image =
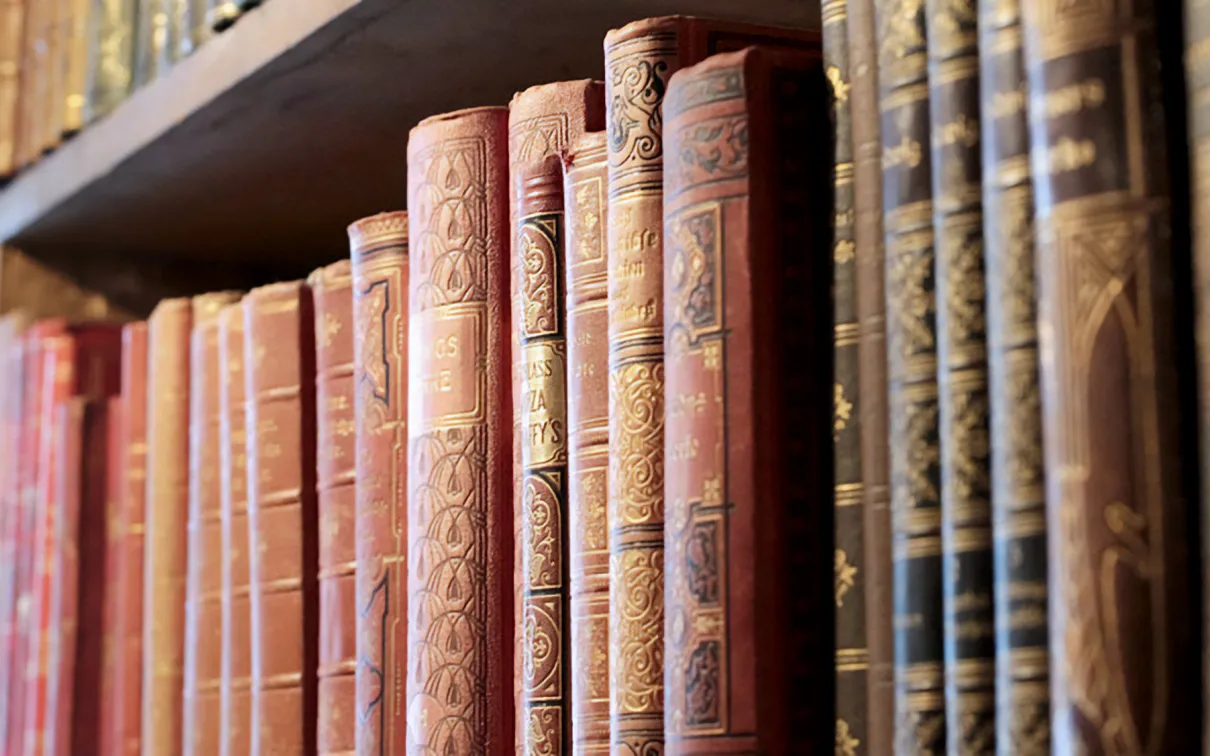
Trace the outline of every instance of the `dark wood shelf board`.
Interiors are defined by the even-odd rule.
[[[124,255],[241,262],[319,263],[346,254],[345,226],[362,215],[405,206],[406,135],[422,117],[467,106],[508,103],[513,92],[544,81],[603,75],[602,39],[605,31],[635,18],[672,13],[689,13],[804,27],[818,27],[818,3],[810,0],[507,0],[311,0],[270,0],[231,28],[0,191],[0,237],[31,253]]]

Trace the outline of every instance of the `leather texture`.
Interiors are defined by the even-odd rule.
[[[832,134],[823,67],[818,50],[754,49],[717,55],[673,75],[665,98],[664,212],[666,388],[665,527],[667,636],[664,661],[666,754],[828,753],[835,741],[834,687],[816,681],[833,679],[835,651],[832,494],[833,332],[831,297],[832,206],[825,190],[833,169],[831,152],[812,148]]]
[[[407,419],[408,405],[408,214],[402,210],[362,218],[348,228],[353,275],[354,367],[356,422],[356,474],[357,646],[356,697],[358,753],[403,756],[406,752],[405,699],[408,641]]]
[[[245,369],[251,628],[251,756],[266,754],[310,754],[316,751],[318,632],[318,521],[316,497],[315,351],[313,294],[305,283],[298,281],[263,286],[250,292],[243,301],[245,336],[244,363]]]
[[[408,190],[410,214],[409,429],[408,515],[409,559],[408,751],[498,754],[514,748],[513,671],[513,545],[509,302],[508,109],[476,108],[427,118],[411,131],[408,147]]]

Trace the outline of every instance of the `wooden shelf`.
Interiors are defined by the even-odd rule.
[[[691,13],[796,26],[818,27],[818,3],[810,0],[431,0],[270,0],[238,23],[11,183],[0,195],[0,237],[35,255],[103,255],[265,263],[318,263],[346,253],[346,224],[364,215],[405,206],[406,141],[409,129],[424,116],[472,105],[507,104],[514,91],[545,81],[603,75],[602,41],[605,31],[635,18],[673,13]]]

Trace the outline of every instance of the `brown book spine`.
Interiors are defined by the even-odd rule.
[[[1157,20],[1174,13],[1178,3],[1060,5],[1032,0],[1023,3],[1023,29],[1031,104],[1030,137],[1035,186],[1038,298],[1050,566],[1051,717],[1055,750],[1086,754],[1193,753],[1200,744],[1199,636],[1190,570],[1197,553],[1191,508],[1196,494],[1185,474],[1197,443],[1182,437],[1182,421],[1193,413],[1197,398],[1186,394],[1182,340],[1187,319],[1175,317],[1187,278],[1172,275],[1183,251],[1183,217],[1174,225],[1170,187],[1170,171],[1179,176],[1182,170],[1168,161],[1167,148],[1185,144],[1170,138],[1162,100],[1173,40],[1157,41]]]
[[[51,152],[61,143],[66,101],[68,64],[68,37],[73,0],[49,0],[47,14],[44,20],[46,24],[43,40],[45,47],[46,60],[44,72],[45,84],[41,106],[43,110],[41,140],[41,149],[43,153]]]
[[[507,128],[507,108],[477,108],[428,118],[411,131],[408,148],[408,186],[410,217],[409,424],[408,520],[409,558],[407,717],[409,751],[503,754],[514,747],[513,676],[512,530],[511,377],[509,366]]]
[[[19,579],[24,551],[19,534],[23,512],[21,482],[24,472],[22,450],[24,432],[24,390],[28,368],[26,340],[18,337],[5,353],[5,365],[9,378],[4,397],[4,426],[5,442],[9,450],[3,492],[4,518],[3,543],[4,564],[8,566],[7,576],[0,585],[0,654],[0,746],[7,746],[8,722],[12,703],[11,688],[19,677],[14,663],[16,612],[16,603],[20,590]]]
[[[980,8],[981,139],[982,143],[989,385],[996,648],[996,717],[997,747],[1000,752],[1034,756],[1050,754],[1049,668],[1045,502],[1045,471],[1043,466],[1035,268],[1034,197],[1029,160],[1028,101],[1021,32],[1020,0],[1004,0]]]
[[[17,167],[16,144],[18,138],[22,55],[22,43],[27,0],[5,0],[0,6],[0,181],[15,175]]]
[[[831,88],[835,128],[833,181],[834,235],[832,246],[834,335],[833,440],[835,531],[834,569],[836,618],[836,702],[835,743],[839,753],[857,753],[868,742],[867,727],[868,650],[866,642],[864,496],[861,459],[860,326],[857,313],[857,277],[854,232],[854,169],[850,93],[851,65],[847,30],[849,0],[826,0],[822,5],[823,39],[826,72]]]
[[[834,746],[835,715],[833,686],[810,683],[832,676],[835,654],[832,479],[833,335],[831,304],[831,207],[811,193],[832,175],[831,153],[812,147],[828,140],[833,127],[826,109],[827,91],[819,56],[757,48],[717,55],[673,75],[665,98],[667,156],[664,185],[666,397],[667,405],[665,488],[667,507],[665,608],[668,614],[664,671],[667,754],[826,753]]]
[[[244,329],[242,305],[234,304],[223,309],[219,316],[219,353],[221,421],[220,425],[221,451],[222,592],[223,600],[221,710],[219,753],[225,756],[248,756],[251,745],[250,717],[251,651],[249,589],[249,551],[247,459],[245,421]]]
[[[250,556],[251,656],[251,753],[313,754],[316,748],[318,632],[318,521],[316,497],[315,357],[314,314],[311,290],[301,281],[269,285],[252,291],[243,300]]]
[[[115,696],[118,672],[121,619],[121,561],[124,532],[125,481],[122,474],[124,453],[123,440],[123,401],[121,395],[109,398],[106,407],[107,416],[106,457],[106,494],[104,528],[106,536],[103,573],[104,597],[101,626],[102,646],[99,728],[96,747],[100,756],[120,756],[119,731],[115,721],[120,706]]]
[[[356,685],[357,741],[361,753],[401,756],[406,752],[406,686],[408,638],[407,502],[408,320],[408,213],[399,211],[363,218],[348,228],[354,284],[356,461],[357,659]]]
[[[149,333],[146,321],[125,325],[122,332],[121,429],[122,540],[115,588],[120,614],[118,619],[115,669],[113,726],[115,730],[116,756],[139,756],[141,752],[141,700],[143,660],[143,626],[144,530],[147,496],[148,367]]]
[[[146,492],[143,615],[143,662],[141,696],[141,746],[143,753],[175,753],[182,747],[182,706],[185,614],[184,608],[187,561],[187,517],[189,498],[190,335],[192,326],[192,307],[189,298],[165,299],[154,310],[148,322],[148,369],[146,443]]]
[[[563,184],[561,153],[585,132],[604,129],[604,84],[588,80],[536,85],[516,95],[510,105],[510,184],[513,234],[512,267],[517,276],[514,291],[514,422],[520,425],[520,445],[514,449],[514,466],[520,465],[519,485],[514,498],[514,514],[519,520],[515,594],[520,601],[517,617],[517,751],[531,752],[549,748],[562,753],[570,750],[574,725],[570,715],[568,527],[567,510],[567,424]]]
[[[22,43],[20,75],[21,89],[19,99],[19,123],[18,140],[16,145],[18,169],[23,168],[36,161],[42,153],[41,134],[41,124],[43,113],[44,83],[43,68],[46,56],[43,35],[45,25],[44,20],[51,5],[46,2],[31,2],[27,7]]]
[[[354,388],[354,335],[351,264],[347,258],[313,272],[307,281],[313,290],[316,369],[317,487],[319,527],[319,571],[318,754],[353,754],[356,749],[356,648],[358,605],[356,591],[356,475],[355,464],[356,422]]]
[[[610,736],[609,695],[609,535],[607,512],[608,438],[608,320],[606,238],[608,208],[606,135],[603,131],[586,134],[572,145],[565,163],[564,182],[566,229],[568,452],[568,519],[570,575],[571,709],[574,754],[609,754]]]
[[[188,540],[185,604],[185,630],[182,735],[181,751],[188,756],[218,753],[221,716],[222,626],[222,544],[220,454],[220,386],[223,379],[219,364],[218,315],[223,307],[237,301],[239,295],[229,292],[216,292],[193,297],[190,368]]]

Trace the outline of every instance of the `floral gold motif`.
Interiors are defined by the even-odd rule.
[[[848,556],[844,550],[836,548],[834,561],[835,583],[835,600],[837,608],[843,607],[843,601],[846,594],[853,588],[858,570],[856,566],[849,562]]]

